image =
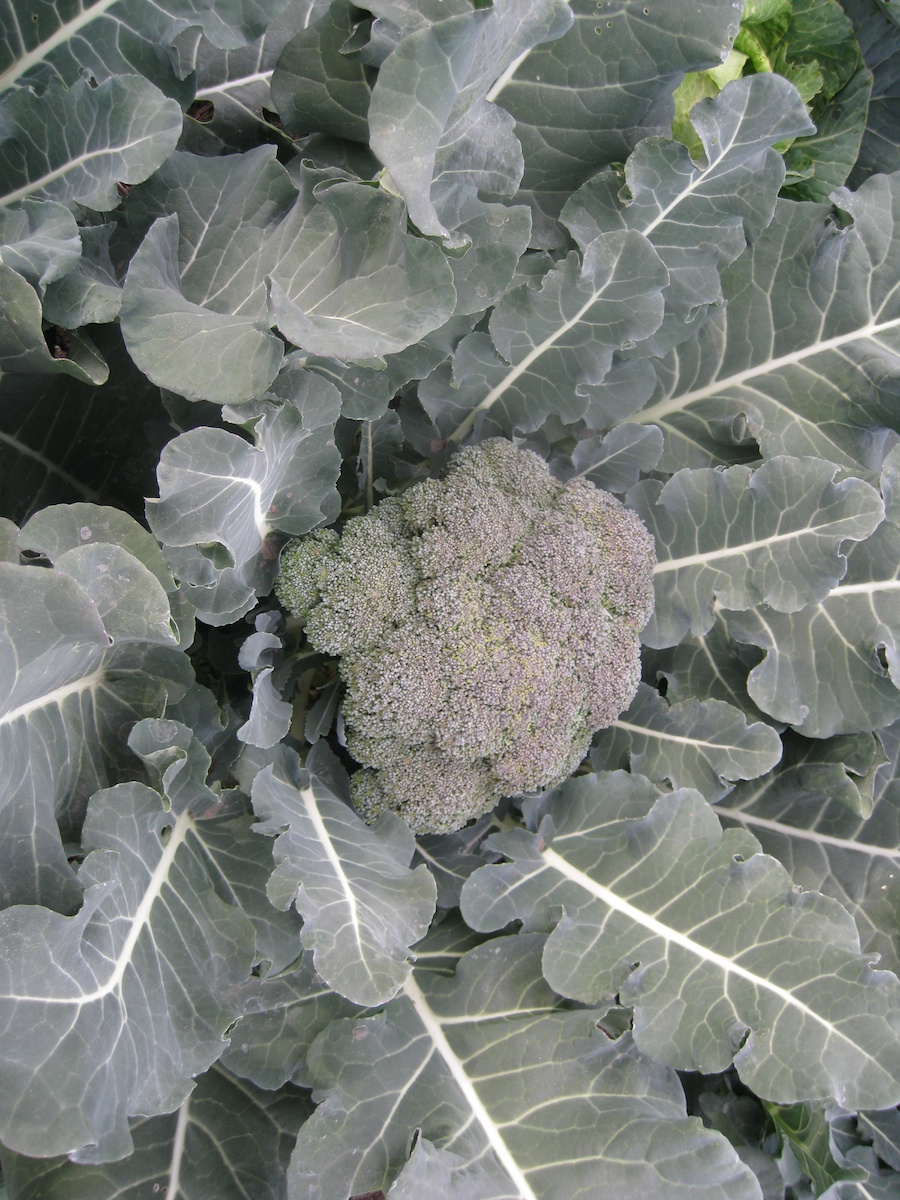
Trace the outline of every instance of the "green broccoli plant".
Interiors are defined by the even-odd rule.
[[[558,785],[580,764],[596,731],[609,725],[632,701],[640,679],[639,631],[650,617],[653,599],[654,542],[639,518],[612,496],[584,480],[557,481],[539,456],[498,437],[457,452],[442,479],[424,480],[347,523],[341,535],[327,529],[287,544],[275,590],[283,604],[304,623],[311,645],[338,658],[346,692],[343,709],[348,750],[363,767],[351,780],[355,806],[369,820],[385,810],[397,811],[417,833],[449,833],[493,807],[500,798]]]

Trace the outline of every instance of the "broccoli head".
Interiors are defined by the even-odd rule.
[[[639,632],[652,613],[654,542],[637,515],[588,481],[558,482],[538,455],[496,437],[456,453],[443,478],[423,481],[347,522],[340,536],[327,529],[290,543],[283,551],[276,592],[282,603],[305,624],[308,640],[318,650],[338,657],[346,692],[343,710],[348,750],[363,767],[352,779],[353,802],[368,820],[387,809],[400,813],[416,833],[453,831],[507,797],[556,785],[568,777],[584,758],[594,732],[609,725],[631,702],[640,678]]]

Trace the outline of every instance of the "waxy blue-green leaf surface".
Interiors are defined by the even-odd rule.
[[[850,915],[830,898],[796,890],[782,865],[759,853],[758,842],[741,830],[723,831],[705,799],[689,789],[662,795],[643,777],[614,774],[574,779],[560,789],[538,834],[518,830],[493,836],[487,844],[511,861],[479,870],[463,887],[462,912],[469,925],[484,930],[499,929],[518,918],[530,929],[551,931],[543,957],[544,975],[557,992],[590,1004],[616,996],[633,1006],[636,1045],[657,1060],[685,1069],[718,1072],[733,1060],[743,1081],[758,1095],[783,1103],[832,1095],[845,1107],[889,1107],[900,1099],[900,981],[891,973],[874,971],[860,951],[858,933]]]
[[[896,283],[900,253],[897,208],[900,203],[900,174],[871,178],[855,194],[842,189],[835,194],[837,213],[827,206],[780,201],[773,220],[754,245],[722,274],[726,303],[697,334],[657,363],[658,383],[650,404],[631,419],[659,425],[667,439],[662,468],[668,470],[726,462],[755,439],[766,458],[787,454],[819,457],[859,474],[873,473],[881,428],[899,430],[900,296]]]
[[[277,866],[268,888],[272,903],[283,909],[293,904],[305,920],[300,940],[312,952],[316,971],[336,992],[359,1005],[374,1006],[393,997],[411,972],[411,945],[423,937],[435,912],[436,884],[425,866],[410,867],[415,845],[410,829],[394,814],[384,814],[373,827],[367,827],[339,791],[346,784],[331,778],[334,768],[328,754],[317,747],[309,753],[309,772],[296,770],[288,763],[263,769],[253,782],[253,804],[261,820],[256,832],[278,835],[273,850]]]
[[[247,977],[255,955],[253,927],[243,910],[220,899],[210,869],[202,822],[189,809],[167,811],[160,794],[137,782],[98,792],[89,806],[83,841],[88,854],[78,876],[86,895],[78,915],[68,917],[40,907],[17,906],[0,913],[0,943],[4,948],[0,986],[3,1098],[0,1104],[0,1128],[5,1145],[34,1156],[76,1153],[81,1161],[107,1162],[129,1154],[133,1145],[127,1117],[161,1115],[178,1107],[192,1088],[192,1078],[213,1063],[225,1048],[225,1033],[237,1014],[222,998],[222,989]]]
[[[642,136],[669,134],[673,107],[670,96],[684,72],[716,64],[730,46],[738,28],[742,6],[729,0],[703,0],[699,3],[643,3],[639,0],[609,0],[601,11],[593,0],[573,0],[574,25],[562,39],[534,49],[501,77],[488,94],[489,99],[507,109],[516,120],[516,134],[524,147],[525,175],[519,197],[532,203],[536,222],[536,245],[559,245],[560,238],[555,219],[571,192],[599,169],[624,160]]]
[[[900,527],[884,521],[867,540],[854,545],[845,577],[823,599],[794,612],[782,613],[763,605],[745,612],[729,612],[723,615],[729,637],[765,651],[765,659],[748,674],[747,687],[750,697],[763,711],[812,738],[877,730],[900,719]]]
[[[135,1149],[130,1158],[97,1165],[76,1164],[65,1159],[32,1159],[0,1150],[5,1178],[12,1194],[22,1200],[136,1200],[140,1197],[171,1197],[175,1200],[282,1200],[284,1173],[298,1126],[302,1123],[310,1107],[306,1096],[295,1091],[264,1091],[216,1066],[200,1078],[195,1089],[171,1115],[134,1119],[130,1127]]]
[[[51,81],[60,80],[67,85],[82,78],[86,69],[99,83],[113,76],[140,74],[179,99],[191,96],[170,43],[180,31],[197,25],[214,45],[224,48],[240,47],[262,34],[269,20],[285,6],[286,0],[170,0],[150,5],[129,3],[125,0],[60,0],[23,11],[15,0],[5,0],[0,10],[0,90],[22,83],[42,91]]]
[[[517,190],[523,169],[522,153],[510,114],[485,100],[491,84],[535,45],[559,39],[572,24],[572,12],[563,0],[532,0],[527,5],[511,0],[497,0],[491,7],[454,15],[408,35],[394,49],[380,68],[368,108],[371,148],[390,173],[392,181],[407,202],[411,219],[424,234],[447,237],[448,231],[442,224],[431,195],[434,185],[440,188],[443,176],[463,175],[487,194],[511,196]]]
[[[227,624],[250,610],[257,596],[269,593],[277,568],[277,530],[297,536],[337,515],[338,499],[334,485],[340,462],[333,440],[333,425],[338,413],[338,395],[332,384],[300,369],[285,372],[278,385],[284,398],[279,404],[274,395],[245,414],[253,423],[254,445],[231,431],[202,427],[180,434],[163,449],[158,470],[160,498],[148,500],[147,517],[151,529],[162,543],[168,560],[202,619],[211,624]]]
[[[726,794],[737,780],[757,778],[771,770],[780,759],[782,748],[778,733],[763,721],[748,722],[745,712],[719,699],[685,700],[670,704],[653,688],[642,682],[630,707],[605,729],[595,735],[591,756],[595,769],[612,770],[626,767],[659,783],[667,783],[675,788],[694,787],[711,802]]]
[[[453,312],[455,293],[449,266],[437,246],[407,234],[402,203],[382,191],[300,166],[295,180],[275,158],[273,148],[261,147],[254,151],[212,159],[179,152],[144,188],[128,199],[132,222],[150,228],[126,276],[122,317],[123,336],[138,366],[157,383],[190,398],[237,404],[260,395],[271,384],[283,357],[283,342],[270,331],[274,323],[289,341],[313,354],[360,360],[401,350],[444,322]]]
[[[181,132],[182,118],[180,107],[146,80],[134,75],[116,76],[93,88],[82,78],[66,88],[55,80],[42,97],[27,89],[13,90],[0,101],[0,206],[8,206],[30,198],[42,198],[107,211],[117,207],[121,200],[116,183],[140,183],[160,167],[174,150]]]
[[[649,480],[637,485],[628,493],[628,501],[654,534],[658,562],[654,569],[655,611],[641,638],[645,644],[657,648],[675,645],[687,635],[702,635],[713,626],[715,605],[741,610],[763,602],[779,612],[795,612],[825,597],[843,577],[848,565],[841,551],[848,543],[864,541],[883,521],[884,502],[874,488],[860,479],[835,480],[839,468],[821,459],[778,456],[754,470],[740,465],[726,470],[681,470],[664,485]]]
[[[308,1059],[321,1105],[299,1133],[288,1177],[290,1200],[317,1200],[387,1188],[399,1177],[401,1196],[408,1195],[402,1176],[422,1179],[409,1141],[415,1131],[430,1142],[440,1178],[452,1180],[455,1195],[489,1200],[575,1200],[594,1193],[634,1200],[663,1189],[668,1197],[702,1200],[759,1200],[759,1186],[724,1138],[687,1116],[677,1075],[637,1053],[628,1034],[614,1042],[601,1030],[604,1011],[567,1011],[540,976],[541,937],[525,936],[498,939],[465,955],[449,979],[417,970],[401,993],[379,1016],[335,1021],[315,1040]]]

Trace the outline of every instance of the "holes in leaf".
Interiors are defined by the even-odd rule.
[[[53,358],[60,360],[69,358],[72,344],[71,334],[68,330],[58,326],[51,326],[44,330],[44,339]]]
[[[215,113],[215,107],[212,101],[205,99],[200,99],[193,102],[189,107],[187,111],[187,116],[201,124],[208,124],[214,119]]]
[[[889,665],[885,645],[880,645],[875,648],[875,657],[882,671],[886,676],[889,672]]]

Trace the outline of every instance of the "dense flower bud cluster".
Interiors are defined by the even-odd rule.
[[[353,777],[354,803],[368,819],[387,809],[399,812],[416,832],[450,832],[491,808],[501,798],[559,784],[579,765],[595,731],[610,724],[632,700],[640,677],[638,633],[652,612],[654,544],[642,521],[610,495],[583,480],[560,483],[539,456],[498,437],[458,452],[442,479],[422,482],[347,523],[341,535],[323,530],[286,547],[276,591],[284,604],[305,622],[308,639],[319,650],[339,657],[346,693],[343,710],[348,749],[364,768]]]

